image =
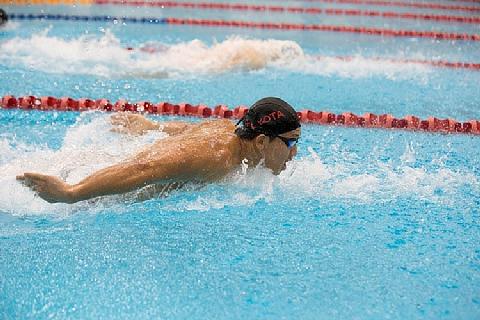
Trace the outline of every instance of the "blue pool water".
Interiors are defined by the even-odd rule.
[[[279,177],[261,168],[251,171],[239,170],[223,181],[201,188],[191,187],[144,201],[146,190],[72,204],[47,204],[14,180],[16,175],[25,171],[46,172],[74,183],[96,170],[123,159],[149,143],[165,137],[160,131],[136,138],[110,132],[109,115],[98,112],[85,113],[0,110],[0,315],[2,319],[332,319],[476,319],[480,317],[480,160],[478,156],[479,138],[473,135],[449,135],[304,125],[298,156]],[[480,119],[480,72],[429,67],[410,64],[380,63],[369,57],[409,58],[480,62],[480,43],[319,33],[56,21],[13,21],[0,30],[0,95],[43,95],[119,99],[238,105],[247,105],[264,96],[280,96],[299,109],[385,113],[408,115],[450,117],[460,120]],[[316,23],[314,18],[299,15],[86,6],[72,7],[9,7],[7,11],[21,13],[54,13],[192,17]],[[479,33],[478,25],[424,23],[412,24],[410,28]],[[383,25],[381,20],[328,17],[331,24]],[[123,49],[149,45],[163,49],[154,55]],[[356,56],[352,61],[318,58],[318,56]],[[382,21],[392,28],[406,28],[404,21]],[[153,117],[160,121],[171,118]]]

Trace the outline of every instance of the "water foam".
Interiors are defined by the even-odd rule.
[[[4,173],[0,179],[0,211],[16,215],[40,215],[53,213],[58,216],[65,216],[89,206],[87,202],[77,204],[72,206],[63,204],[49,204],[38,197],[31,191],[16,180],[16,176],[25,172],[36,172],[58,176],[62,178],[69,183],[75,183],[95,171],[115,163],[135,153],[157,139],[165,137],[165,133],[153,132],[143,136],[131,136],[114,133],[110,131],[111,127],[107,116],[94,113],[82,113],[74,126],[68,129],[60,149],[56,150],[40,145],[28,145],[15,142],[15,146],[7,139],[0,140],[0,154],[7,155],[2,157],[0,164],[0,170]]]
[[[407,199],[419,200],[452,206],[460,197],[465,205],[475,206],[473,199],[465,198],[460,191],[463,186],[473,194],[480,195],[480,182],[473,170],[448,168],[440,158],[428,165],[418,165],[415,148],[410,142],[405,148],[399,163],[383,162],[375,155],[370,159],[363,159],[353,152],[340,154],[334,163],[325,160],[309,146],[309,154],[288,163],[287,169],[278,176],[272,175],[269,170],[262,167],[247,170],[245,164],[223,181],[202,187],[190,187],[174,192],[172,202],[167,199],[157,200],[158,194],[150,201],[160,211],[205,211],[234,206],[252,206],[259,202],[272,203],[284,203],[287,207],[289,203],[315,199],[327,202],[371,204]],[[67,129],[62,145],[58,150],[40,145],[31,145],[5,137],[0,140],[0,169],[3,174],[0,180],[0,212],[16,216],[45,215],[61,218],[78,212],[125,211],[128,204],[142,199],[142,190],[123,195],[100,198],[71,205],[63,204],[50,204],[35,196],[33,192],[15,180],[15,176],[24,172],[38,172],[59,176],[70,183],[75,183],[97,170],[121,161],[154,141],[166,137],[162,132],[152,132],[143,136],[130,136],[111,132],[108,116],[96,113],[82,113],[75,124]],[[380,152],[373,150],[374,155]]]
[[[264,70],[284,70],[290,72],[330,76],[334,75],[350,78],[366,77],[378,75],[391,79],[402,78],[428,74],[429,70],[426,66],[411,64],[404,64],[388,61],[376,61],[359,55],[347,60],[331,57],[323,57],[307,54],[296,41],[250,39],[234,36],[210,45],[199,40],[195,40],[173,44],[168,44],[157,42],[147,42],[142,44],[135,50],[128,50],[110,30],[105,30],[102,35],[84,35],[68,40],[49,35],[49,28],[26,38],[16,37],[3,42],[0,48],[0,58],[4,64],[19,65],[49,73],[94,75],[111,78],[172,78],[215,75],[228,72],[254,72]]]
[[[7,21],[9,22],[0,27],[0,32],[6,32],[13,31],[19,28],[20,24],[19,22],[15,21]]]
[[[260,167],[245,171],[240,171],[208,190],[208,194],[202,193],[196,195],[191,199],[180,200],[173,205],[162,206],[162,209],[179,212],[188,211],[205,211],[230,207],[250,207],[261,201],[287,207],[313,199],[326,203],[352,203],[368,205],[377,203],[386,203],[403,199],[453,206],[461,195],[460,189],[466,185],[475,194],[480,195],[480,181],[470,170],[455,170],[444,167],[437,168],[415,167],[412,158],[412,146],[408,144],[402,157],[407,160],[396,165],[379,161],[374,165],[374,170],[364,168],[365,159],[354,162],[341,158],[334,164],[327,164],[311,147],[309,156],[289,162],[286,169],[278,176],[272,175],[267,169]],[[461,199],[466,206],[475,207],[474,199]]]

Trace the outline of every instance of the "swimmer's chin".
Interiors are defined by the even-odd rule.
[[[271,172],[275,175],[277,176],[281,174],[281,171],[282,173],[285,169],[286,171],[286,165],[283,165],[283,167],[279,169],[271,169]]]

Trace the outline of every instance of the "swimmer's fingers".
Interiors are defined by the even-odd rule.
[[[113,127],[109,130],[112,132],[125,134],[130,132],[130,128],[132,123],[127,114],[119,113],[120,114],[116,114],[112,115],[110,120]]]
[[[110,121],[112,125],[116,125],[116,126],[120,125],[125,126],[129,123],[129,121],[126,115],[121,113],[119,113],[111,116]]]
[[[143,134],[143,131],[135,128],[116,127],[112,128],[111,127],[110,131],[116,133],[134,135],[139,135]]]
[[[16,180],[20,182],[26,187],[32,188],[34,184],[27,178],[26,179],[25,175],[17,175],[16,178]]]
[[[115,133],[126,134],[130,133],[130,130],[129,130],[124,127],[114,127],[110,129],[110,131]]]
[[[34,181],[46,181],[50,176],[42,174],[36,173],[31,173],[27,172],[26,174],[25,172],[23,176],[27,179]]]
[[[125,119],[127,116],[127,114],[122,112],[117,112],[119,113],[114,113],[110,118],[112,122],[115,121],[117,121]]]
[[[32,190],[39,196],[43,199],[51,203],[60,202],[67,202],[71,201],[70,195],[68,194],[68,190],[69,185],[57,177],[46,175],[34,173],[25,173],[22,175],[18,176],[19,180],[26,186]]]
[[[25,185],[29,186],[39,184],[37,183],[45,182],[48,176],[42,174],[34,173],[25,173],[22,175],[20,175],[16,177],[17,180],[22,181]]]
[[[27,187],[36,192],[41,192],[43,189],[46,182],[46,179],[48,176],[40,174],[32,173],[25,173],[22,175],[20,175],[15,178],[20,181],[21,181],[23,185]]]
[[[57,202],[51,197],[51,193],[49,191],[48,181],[32,181],[28,186],[34,193],[40,197],[48,202],[52,203]]]
[[[119,115],[119,117],[112,118],[112,123],[113,127],[109,130],[112,132],[124,134],[140,135],[144,133],[145,129],[145,124],[144,120],[139,118],[144,118],[139,115],[129,115],[135,117],[128,117],[126,118]]]
[[[129,126],[134,122],[145,119],[142,115],[122,112],[123,113],[118,113],[111,116],[110,120],[112,125],[118,125],[125,126],[125,127]]]

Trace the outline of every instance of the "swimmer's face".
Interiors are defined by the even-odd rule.
[[[264,156],[265,166],[273,171],[273,173],[277,175],[286,168],[286,163],[291,160],[297,153],[297,148],[296,143],[294,146],[290,147],[287,146],[288,140],[291,140],[299,139],[301,134],[301,129],[297,127],[297,129],[281,134],[278,137],[270,138],[267,137],[264,142]],[[293,144],[293,141],[289,142]]]

